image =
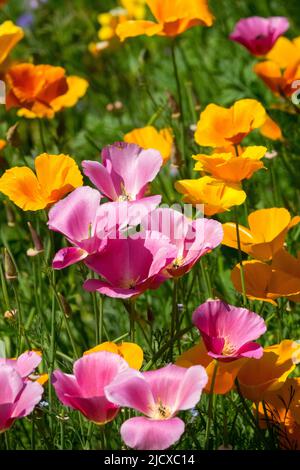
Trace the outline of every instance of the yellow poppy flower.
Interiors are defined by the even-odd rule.
[[[300,217],[298,216],[291,218],[289,212],[284,208],[271,208],[258,210],[251,213],[248,218],[249,229],[239,224],[239,230],[241,250],[257,259],[262,261],[271,259],[275,253],[282,248],[286,235],[289,230],[300,222]],[[223,226],[224,233],[223,244],[230,247],[237,249],[236,227],[235,223],[225,223]]]
[[[163,0],[145,0],[157,22],[140,20],[141,21],[127,21],[117,26],[117,34],[123,42],[126,38],[144,35],[151,36],[155,35],[175,37],[190,28],[198,25],[211,26],[213,22],[214,18],[209,9],[207,0]]]
[[[119,355],[126,360],[130,367],[138,370],[141,368],[143,361],[143,352],[142,348],[138,345],[134,343],[127,342],[123,342],[118,344],[113,342],[104,342],[89,350],[83,353],[85,355],[96,352],[102,351],[106,351],[114,353]]]
[[[24,37],[24,33],[21,27],[17,26],[11,21],[6,21],[0,25],[0,65],[4,62],[8,55],[18,42]]]
[[[77,187],[83,185],[83,178],[76,163],[70,156],[64,155],[51,155],[44,153],[34,159],[36,174],[29,167],[15,167],[7,170],[0,179],[0,191],[7,196],[19,207],[24,210],[30,210],[34,211],[46,208],[59,200]]]
[[[176,361],[176,365],[187,368],[196,365],[202,365],[206,370],[208,377],[208,382],[204,390],[206,393],[210,392],[212,377],[214,372],[215,362],[213,358],[207,354],[207,351],[203,341],[200,339],[200,343],[183,353]],[[234,386],[234,382],[238,372],[242,366],[248,359],[237,359],[239,360],[228,362],[218,362],[218,366],[214,388],[214,393],[219,394],[227,394]]]
[[[197,161],[194,170],[210,174],[214,177],[228,182],[237,183],[241,182],[244,179],[249,179],[255,172],[264,167],[263,163],[260,161],[266,153],[267,149],[266,147],[252,146],[253,147],[248,147],[238,156],[232,153],[215,153],[209,156],[200,154],[192,157]]]
[[[200,119],[197,124],[197,128],[195,134],[195,140],[200,146],[221,147],[226,147],[239,144],[252,130],[259,128],[265,123],[267,116],[265,109],[257,100],[251,99],[243,99],[235,102],[229,109],[215,104],[209,104],[201,114]]]
[[[178,192],[184,195],[183,201],[196,205],[197,204],[204,204],[204,213],[209,216],[227,211],[233,206],[242,204],[246,198],[246,193],[241,189],[239,185],[231,184],[225,182],[209,176],[205,176],[199,179],[182,180],[175,182],[175,187]]]
[[[148,149],[152,148],[158,150],[161,154],[163,158],[163,162],[166,163],[170,159],[172,152],[174,139],[172,131],[170,128],[166,128],[159,131],[153,126],[147,126],[143,128],[139,128],[135,129],[128,133],[124,137],[124,141],[128,143],[132,143],[136,144],[145,149]]]
[[[140,20],[144,18],[146,13],[146,0],[121,0],[121,4],[127,11],[129,16],[135,19]]]
[[[258,402],[265,398],[266,394],[280,389],[289,375],[295,368],[296,364],[300,362],[300,344],[291,340],[284,340],[279,344],[264,348],[264,353],[261,359],[250,359],[242,366],[237,375],[238,380],[241,391],[244,397],[254,402]]]

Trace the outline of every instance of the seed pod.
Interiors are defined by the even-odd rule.
[[[44,251],[44,247],[42,242],[39,236],[34,228],[30,222],[27,222],[27,224],[29,228],[32,239],[34,245],[34,249],[31,249],[27,250],[27,255],[30,256],[35,256]]]
[[[17,279],[17,272],[16,267],[7,249],[5,247],[4,252],[4,266],[5,278],[9,281],[11,281]]]

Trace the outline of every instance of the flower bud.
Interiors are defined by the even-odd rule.
[[[4,266],[5,278],[10,281],[13,280],[17,279],[17,274],[16,267],[7,249],[5,247],[4,252]]]

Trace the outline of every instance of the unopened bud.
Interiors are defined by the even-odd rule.
[[[7,223],[9,227],[14,227],[15,225],[15,214],[13,210],[9,201],[4,201],[5,212],[6,212]]]
[[[13,147],[17,148],[21,146],[21,141],[18,129],[19,124],[17,121],[17,123],[10,127],[7,132],[6,136],[7,140]]]
[[[34,246],[34,248],[31,248],[27,250],[27,255],[30,256],[35,256],[44,251],[44,247],[42,242],[39,236],[35,230],[30,222],[27,222],[30,232]]]
[[[66,299],[63,295],[59,293],[59,297],[62,309],[64,314],[66,318],[70,318],[72,314],[72,311],[70,306],[67,300]]]
[[[17,279],[17,274],[16,267],[7,249],[5,247],[4,252],[4,266],[5,278],[8,280],[13,280]]]

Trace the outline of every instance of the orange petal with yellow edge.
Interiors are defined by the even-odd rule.
[[[104,342],[89,350],[84,353],[84,355],[96,352],[102,351],[106,351],[114,353],[119,355],[124,358],[131,368],[138,370],[141,368],[143,361],[143,351],[141,347],[135,343],[125,342],[117,344],[113,342]]]

